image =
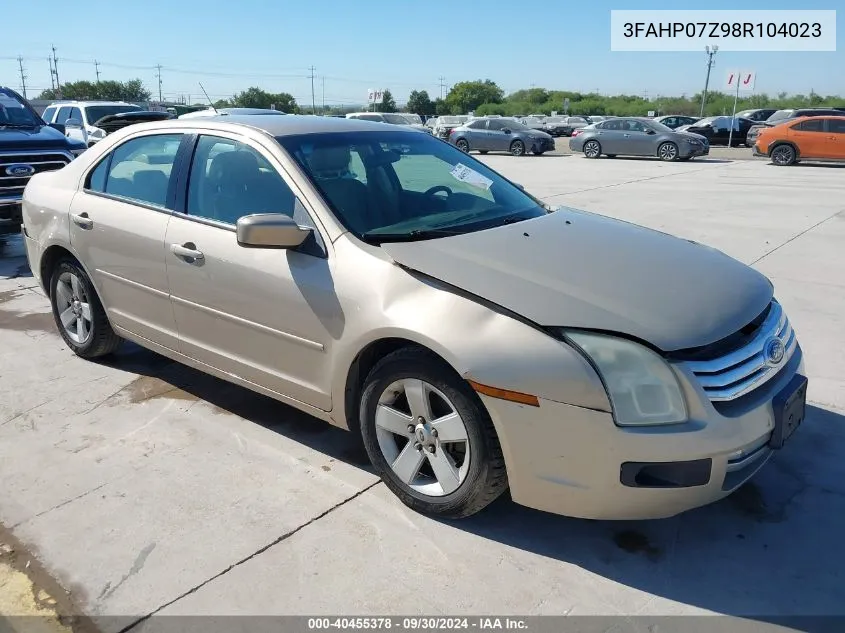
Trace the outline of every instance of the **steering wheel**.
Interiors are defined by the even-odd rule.
[[[441,191],[447,193],[447,198],[453,194],[453,191],[448,187],[444,185],[438,185],[430,188],[424,192],[424,196],[432,196]]]

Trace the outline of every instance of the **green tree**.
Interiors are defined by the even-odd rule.
[[[449,105],[441,98],[436,98],[434,104],[435,114],[439,116],[448,115],[451,113],[451,109]]]
[[[50,100],[60,98],[78,100],[113,100],[136,101],[148,101],[151,97],[150,91],[146,89],[140,79],[134,79],[123,82],[112,80],[106,80],[99,82],[92,82],[84,80],[65,83],[61,86],[61,90],[49,89],[43,91],[37,98]]]
[[[504,96],[504,91],[494,82],[488,79],[455,83],[445,99],[453,114],[463,114],[475,110],[480,106],[487,103],[494,104],[502,103]]]
[[[492,115],[492,114],[504,116],[512,114],[506,104],[484,103],[477,107],[474,111],[476,115],[481,116]]]
[[[436,107],[425,90],[419,91],[415,90],[410,93],[406,107],[406,111],[413,113],[426,116],[436,114]]]
[[[397,105],[391,93],[388,89],[384,89],[382,103],[376,105],[376,111],[381,112],[397,112]]]
[[[298,111],[298,106],[293,96],[287,93],[269,93],[257,87],[250,87],[250,88],[234,96],[231,104],[235,107],[270,109],[272,105],[276,110],[289,113],[294,113]]]

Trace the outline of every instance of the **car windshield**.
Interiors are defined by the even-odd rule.
[[[533,131],[530,127],[526,126],[526,125],[515,120],[509,119],[501,119],[507,128],[513,131]]]
[[[278,141],[295,160],[322,195],[340,222],[357,236],[372,243],[426,239],[477,231],[544,215],[549,211],[541,203],[478,161],[452,146],[427,135],[399,131],[389,132],[380,131],[300,135],[277,137]]]
[[[92,125],[104,117],[127,112],[142,111],[141,107],[133,105],[103,105],[101,106],[88,106],[85,108],[88,121]]]
[[[43,125],[43,121],[32,113],[32,112],[13,92],[0,88],[0,127],[33,127]]]
[[[791,109],[785,110],[779,110],[772,114],[766,121],[769,122],[784,120],[791,117],[791,116],[795,111]]]
[[[398,125],[409,125],[409,120],[402,115],[398,114],[386,113],[382,115],[387,123]]]

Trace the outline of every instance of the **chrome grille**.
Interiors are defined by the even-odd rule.
[[[722,402],[734,400],[749,393],[774,377],[793,355],[797,347],[797,340],[793,329],[785,313],[778,302],[773,301],[769,313],[751,340],[741,347],[716,359],[701,361],[686,361],[686,366],[690,368],[711,401]],[[780,339],[784,347],[783,359],[776,363],[768,359],[768,347],[775,338]]]
[[[19,200],[22,196],[25,187],[31,176],[11,176],[6,174],[6,168],[13,165],[30,165],[34,170],[34,174],[60,169],[72,161],[72,156],[63,152],[46,152],[42,153],[24,152],[0,152],[0,198],[9,198]]]

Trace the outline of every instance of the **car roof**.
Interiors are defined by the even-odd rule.
[[[275,137],[304,134],[335,133],[369,131],[386,131],[383,123],[363,120],[309,115],[263,116],[248,115],[238,116],[216,116],[193,119],[173,119],[152,123],[135,125],[132,129],[140,129],[142,125],[147,129],[159,129],[192,127],[225,130],[235,127],[246,127],[261,130]],[[423,133],[410,127],[392,126],[391,132]]]
[[[50,103],[48,107],[52,106],[75,105],[137,105],[124,101],[111,101],[89,100],[58,100]]]

